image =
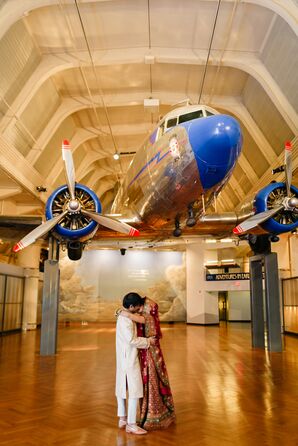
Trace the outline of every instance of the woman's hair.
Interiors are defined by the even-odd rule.
[[[128,309],[130,306],[131,305],[134,307],[140,305],[140,306],[144,305],[144,300],[139,294],[134,292],[129,292],[131,293],[126,294],[123,299],[123,307]]]

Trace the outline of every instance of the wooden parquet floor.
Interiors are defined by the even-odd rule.
[[[115,324],[60,327],[58,353],[55,357],[39,357],[39,331],[16,334],[0,338],[0,446],[160,446],[224,446],[228,445],[245,446],[289,446],[298,445],[298,338],[286,336],[284,353],[270,353],[251,349],[250,324],[235,324],[216,327],[187,326],[183,324],[163,325],[164,338],[162,343],[174,396],[177,418],[177,423],[164,431],[150,433],[144,437],[137,437],[118,430],[114,392],[115,370]]]

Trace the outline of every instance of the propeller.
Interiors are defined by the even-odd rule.
[[[75,172],[72,154],[69,142],[68,140],[63,140],[62,147],[62,156],[65,166],[65,170],[67,183],[70,195],[72,200],[75,200]]]
[[[243,234],[244,233],[264,222],[275,215],[279,212],[284,209],[284,205],[282,205],[278,207],[270,210],[271,211],[266,211],[256,214],[249,218],[244,221],[233,229],[233,233],[237,235]]]
[[[285,144],[285,176],[286,180],[287,196],[290,197],[291,191],[290,193],[290,189],[292,178],[292,147],[291,142],[287,141]]]
[[[137,236],[139,235],[139,231],[126,223],[125,223],[113,218],[105,216],[101,214],[89,211],[82,209],[81,212],[88,217],[92,219],[101,225],[113,230],[116,231],[123,233],[128,234],[131,236]]]
[[[77,221],[81,214],[82,218],[87,217],[99,224],[115,231],[133,236],[139,236],[139,231],[131,226],[114,218],[109,217],[99,213],[88,210],[88,205],[87,201],[79,195],[76,196],[75,181],[75,171],[72,154],[69,142],[68,140],[63,140],[62,147],[62,156],[63,158],[69,196],[64,196],[65,200],[57,206],[56,212],[61,209],[61,213],[37,227],[22,239],[13,247],[13,251],[17,252],[33,243],[38,239],[42,237],[54,228],[58,224],[64,220],[65,225],[70,225],[72,229],[76,229]]]
[[[282,197],[282,202],[279,202],[278,205],[266,211],[256,214],[249,218],[243,221],[243,222],[233,229],[233,234],[240,235],[252,229],[278,214],[282,210],[291,211],[298,209],[298,199],[292,196],[291,191],[292,169],[292,144],[288,140],[285,144],[285,161],[283,169],[285,171],[286,181],[286,196]]]
[[[41,224],[28,234],[20,241],[13,247],[13,252],[17,252],[23,249],[33,243],[39,238],[43,236],[48,232],[55,226],[67,215],[68,211],[66,209],[64,212],[50,220],[46,221],[46,222]]]

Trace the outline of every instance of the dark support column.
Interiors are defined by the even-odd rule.
[[[44,266],[44,282],[43,291],[42,314],[41,330],[40,351],[40,355],[55,355],[57,348],[57,334],[58,314],[59,292],[59,282],[60,278],[58,257],[59,253],[59,246],[55,239],[51,238],[49,245],[49,260],[45,261]]]
[[[268,334],[268,350],[275,352],[282,352],[281,322],[280,309],[280,302],[279,283],[278,274],[277,253],[272,253],[264,256],[265,276],[266,302],[266,310]]]
[[[265,348],[264,333],[264,317],[263,298],[262,275],[262,256],[255,256],[250,258],[250,291],[251,313],[251,319],[252,323],[251,327],[252,333],[252,346],[255,348]]]

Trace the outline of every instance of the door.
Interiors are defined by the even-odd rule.
[[[227,319],[227,292],[225,291],[220,291],[218,294],[218,299],[219,317],[219,321],[226,321]]]

